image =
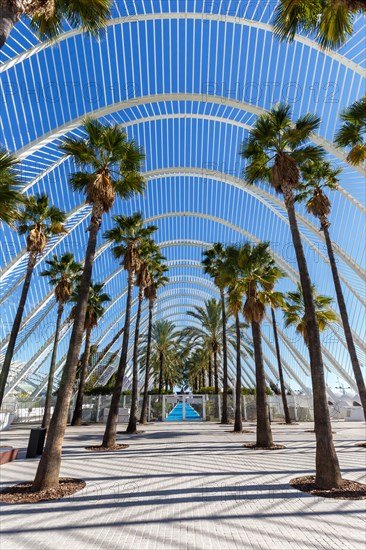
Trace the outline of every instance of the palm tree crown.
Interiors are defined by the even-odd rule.
[[[308,161],[301,166],[302,184],[299,186],[296,198],[297,201],[305,202],[308,212],[311,213],[321,221],[322,226],[325,224],[329,225],[327,218],[330,213],[331,208],[331,204],[329,199],[324,190],[336,190],[338,187],[338,176],[342,170],[338,168],[333,168],[329,162],[325,161]]]
[[[296,331],[302,336],[306,344],[309,345],[309,340],[307,330],[305,308],[302,289],[300,284],[298,282],[296,291],[288,292],[286,296],[284,313],[285,327],[294,326]],[[337,315],[328,307],[333,301],[331,297],[323,295],[315,295],[315,287],[313,284],[312,286],[317,323],[321,332],[327,329],[331,323],[337,321]]]
[[[86,134],[85,138],[81,139],[66,137],[60,148],[65,154],[73,156],[75,163],[83,169],[71,175],[70,182],[74,190],[81,191],[85,194],[87,203],[93,204],[92,222],[99,226],[101,215],[112,208],[116,194],[124,199],[135,193],[140,193],[144,190],[145,184],[143,178],[139,172],[144,156],[141,148],[133,141],[128,141],[127,136],[119,125],[106,126],[95,120],[86,120],[83,127]]]
[[[273,25],[274,33],[282,39],[294,40],[296,33],[302,32],[315,34],[315,38],[320,44],[322,48],[335,48],[344,43],[353,30],[353,22],[357,13],[366,11],[365,4],[363,0],[314,0],[281,0],[275,11]]]
[[[366,95],[345,109],[341,115],[342,125],[336,134],[335,141],[338,147],[350,148],[347,157],[347,161],[352,165],[357,165],[362,163],[366,158],[366,145],[365,141],[366,123]]]
[[[84,326],[85,330],[94,328],[98,325],[98,321],[105,311],[104,304],[111,300],[110,296],[102,291],[105,283],[93,283],[91,280]],[[78,298],[79,286],[77,286],[71,296],[70,301],[77,304]],[[76,306],[74,306],[70,313],[70,319],[74,317]]]
[[[143,227],[144,221],[141,213],[137,212],[130,216],[120,215],[114,215],[115,227],[105,232],[105,236],[109,241],[114,242],[113,253],[116,259],[122,259],[124,268],[128,271],[138,272],[141,266],[141,259],[140,248],[145,241],[157,230],[157,226],[151,226]]]
[[[19,234],[23,235],[27,234],[27,251],[36,254],[41,254],[44,250],[50,237],[62,233],[67,232],[63,224],[65,220],[65,213],[54,206],[50,206],[47,195],[37,195],[28,197],[24,199],[24,206],[19,215],[18,226],[18,230]]]
[[[283,192],[285,183],[293,189],[299,186],[300,176],[299,167],[304,161],[321,159],[324,155],[324,150],[320,147],[307,143],[311,135],[319,126],[320,118],[314,114],[308,113],[299,118],[296,122],[292,122],[290,105],[280,104],[271,109],[269,113],[265,113],[258,118],[251,130],[247,141],[242,144],[240,155],[248,161],[244,170],[244,176],[248,183],[252,184],[268,180],[277,192]]]
[[[73,0],[72,2],[64,0],[31,0],[33,1],[23,3],[25,14],[31,18],[31,25],[39,34],[41,38],[56,38],[63,30],[63,21],[66,19],[69,25],[74,28],[80,27],[85,31],[95,34],[101,31],[105,26],[109,16],[112,5],[112,0],[90,0],[87,2],[80,0]]]
[[[82,266],[74,260],[74,255],[68,251],[59,258],[57,255],[53,255],[51,260],[46,261],[48,268],[40,273],[40,275],[49,277],[49,282],[54,288],[55,296],[58,303],[65,303],[70,299],[73,289],[75,283],[82,273]]]
[[[18,209],[23,199],[23,197],[19,191],[18,177],[14,169],[18,161],[14,156],[10,154],[4,149],[0,148],[0,222],[4,222],[10,225],[18,218]]]

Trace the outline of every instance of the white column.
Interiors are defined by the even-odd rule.
[[[206,396],[204,395],[202,396],[203,412],[203,420],[206,421]]]
[[[186,398],[187,397],[183,396],[183,402],[182,411],[182,415],[183,421],[186,420]]]

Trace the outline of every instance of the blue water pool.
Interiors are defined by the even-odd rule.
[[[165,420],[166,421],[183,421],[183,403],[179,401],[169,414]],[[186,403],[186,407],[185,416],[186,416],[185,421],[202,421],[202,417],[198,414],[192,406]]]

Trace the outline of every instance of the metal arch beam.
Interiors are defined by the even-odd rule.
[[[225,173],[218,174],[216,171],[207,169],[175,167],[176,168],[167,168],[146,172],[144,173],[144,177],[148,180],[184,175],[194,177],[211,179],[215,181],[223,182],[242,190],[261,202],[275,214],[280,219],[287,225],[289,225],[288,218],[279,213],[271,204],[272,203],[284,211],[284,203],[275,196],[259,187],[250,186],[240,179]],[[345,252],[338,244],[335,248],[337,254],[363,281],[366,276],[366,271]],[[297,219],[315,236],[323,243],[325,243],[325,238],[313,224],[302,215],[297,212]],[[312,241],[302,234],[302,236],[308,243],[319,255],[325,263],[329,263],[329,259],[322,253],[318,250]],[[353,293],[353,290],[349,282],[340,275],[343,281]]]
[[[210,219],[215,222],[220,223],[232,229],[237,232],[243,234],[247,238],[255,242],[258,242],[258,239],[251,234],[234,225],[227,221],[213,216],[205,215],[198,213],[166,213],[146,219],[146,222],[154,221],[158,219],[161,219],[173,216],[181,216],[194,215],[197,217],[201,217],[206,219]],[[277,263],[288,273],[290,278],[295,282],[298,280],[298,273],[286,262],[280,257],[273,252],[275,258]],[[344,342],[338,333],[334,331],[331,327],[338,340],[345,346]],[[110,243],[105,243],[102,247],[104,252],[110,245]],[[361,342],[361,340],[357,334],[353,334],[357,343]],[[194,267],[193,263],[189,263],[191,264],[186,264],[186,267]],[[183,263],[179,267],[184,267]],[[362,343],[358,345],[362,345]]]
[[[39,358],[40,350],[38,350],[36,354],[29,360],[23,368],[20,377],[6,388],[6,394],[13,390],[15,386],[26,376],[33,366],[35,358]],[[44,356],[44,360],[51,354],[54,337],[52,336],[43,344],[41,352]],[[102,317],[121,299],[126,295],[127,290],[124,290],[113,299],[104,312]],[[125,313],[124,312],[116,319],[114,319],[101,338],[100,337],[99,343],[103,341],[118,321],[119,321],[123,318]],[[71,327],[64,322],[62,328],[64,329],[60,335],[59,343],[64,338]],[[217,292],[216,286],[207,279],[206,284],[200,283],[200,286],[205,286],[212,289],[214,293]],[[56,375],[62,367],[66,354],[64,354],[58,364],[55,374]],[[118,269],[108,278],[108,282],[112,279],[119,273],[123,271],[123,267]],[[37,388],[37,392],[41,391],[47,382],[47,376],[45,376],[45,380],[41,383],[43,384],[41,388]],[[132,303],[132,308],[137,304],[137,296]],[[131,326],[135,317],[135,315],[132,319]],[[171,285],[176,283],[167,283]],[[171,266],[174,267],[181,267],[179,266]],[[204,280],[200,278],[202,282]],[[199,284],[198,282],[194,284]]]
[[[276,255],[272,249],[271,250],[277,264],[285,271],[286,271],[289,278],[295,283],[299,280],[298,272],[291,268],[280,256]],[[178,267],[184,268],[187,267],[191,267],[201,269],[203,269],[201,263],[190,259],[188,263],[187,260],[174,260],[170,263],[172,268],[173,263]],[[347,350],[347,346],[345,342],[341,337],[338,331],[337,331],[330,325],[330,329],[334,334],[338,340]],[[340,316],[337,313],[333,308],[330,308],[332,312],[336,315],[338,323],[342,329]],[[362,342],[359,336],[355,333],[353,333],[355,341],[358,345]],[[252,236],[248,237],[255,242],[259,242],[260,241]]]
[[[125,128],[147,122],[170,119],[198,119],[207,120],[224,123],[244,129],[251,130],[251,126],[245,123],[233,119],[212,115],[204,115],[197,113],[173,113],[175,114],[157,115],[126,121],[122,126]],[[25,186],[22,190],[23,193],[28,190],[65,161],[67,157],[61,157]],[[362,212],[366,212],[366,208],[346,190],[341,186],[339,186],[339,191]],[[351,167],[357,171],[359,167]],[[346,161],[346,155],[342,160]],[[364,173],[361,168],[361,173],[364,174]]]
[[[179,306],[186,309],[204,301],[204,299],[201,294],[194,297],[189,294],[185,294],[185,296],[193,298],[192,302],[187,302]],[[169,291],[165,291],[162,295],[163,297],[159,299],[159,303],[165,302],[167,300],[172,300],[172,296],[174,296],[174,291]],[[142,314],[141,329],[146,326],[148,320],[147,307]],[[172,308],[170,304],[169,306],[162,308],[161,313],[169,312]],[[230,360],[231,373],[235,374],[234,364]],[[181,315],[187,316],[186,313],[174,312],[172,316],[178,315],[183,316]],[[189,319],[193,324],[200,325],[197,321]],[[133,348],[133,343],[131,343],[129,347],[129,354]],[[127,376],[131,371],[131,367],[128,372],[126,371]],[[206,292],[206,296],[208,297],[211,295]],[[254,382],[254,377],[253,380],[250,380],[250,384]],[[254,374],[253,367],[251,366],[252,373]],[[108,372],[108,377],[112,376]],[[170,294],[166,296],[167,292]],[[143,319],[144,315],[146,317]]]
[[[221,177],[217,172],[213,170],[193,168],[184,168],[177,167],[156,170],[144,173],[147,180],[158,179],[164,177],[184,175],[196,177],[200,178],[205,177],[218,181],[226,183],[242,190],[261,202],[275,214],[280,219],[287,225],[289,225],[288,219],[275,209],[271,203],[275,204],[279,208],[283,210],[283,203],[278,198],[259,187],[253,187],[249,186],[239,179],[230,175],[221,173]],[[366,273],[342,248],[336,245],[335,250],[337,254],[345,263],[349,267],[364,281]],[[305,227],[318,239],[324,243],[325,241],[324,237],[308,219],[298,213],[298,218]],[[327,264],[329,264],[329,260],[326,255],[322,253],[310,239],[303,235],[303,237],[309,245],[322,259]],[[347,287],[364,306],[365,303],[345,277],[340,273],[340,278]],[[0,303],[6,300],[16,287],[19,286],[25,275],[24,275],[17,280],[16,284],[2,299]],[[1,277],[8,277],[14,267],[10,263],[3,271]],[[86,218],[89,214],[90,206],[85,215],[72,227],[70,232]],[[24,249],[18,256],[18,262],[23,260],[28,252]],[[45,256],[56,246],[56,243],[53,247],[46,251]],[[79,210],[86,208],[84,203]]]
[[[198,303],[202,302],[203,299],[202,299],[195,302],[187,303],[187,306],[183,306],[183,305],[180,307],[188,307],[193,306]],[[172,317],[177,315],[182,316],[187,314],[183,314],[180,312],[173,312],[170,314],[166,316],[168,317]],[[248,364],[249,368],[250,368],[253,375],[253,379],[251,380],[249,379],[251,384],[252,383],[254,382],[254,373],[253,366]],[[167,306],[161,310],[162,312],[163,313],[168,312],[171,310],[171,306]],[[231,374],[235,375],[235,370],[232,362],[230,361]],[[146,326],[147,318],[143,320],[142,325]],[[115,369],[109,373],[108,372],[108,377],[110,377],[113,373]],[[192,321],[193,323],[198,325],[198,324],[197,320],[196,322]],[[242,378],[245,373],[246,372],[242,372]],[[165,299],[171,299],[170,296]],[[131,350],[133,346],[131,343]],[[129,371],[130,372],[131,368]]]
[[[220,223],[233,229],[233,230],[242,234],[247,238],[255,242],[258,242],[258,238],[225,220],[212,216],[200,214],[200,213],[176,213],[166,213],[153,217],[147,219],[146,222],[154,221],[172,216],[182,216],[193,215],[207,219],[211,219],[212,221]],[[295,282],[298,280],[298,273],[290,265],[274,252],[273,252],[276,262],[288,273],[290,278]],[[334,333],[339,341],[345,346],[345,344],[338,333],[331,326],[331,329]],[[362,347],[362,341],[355,332],[354,335],[356,343]],[[104,252],[110,245],[110,243],[105,243],[102,247]],[[186,264],[186,267],[192,267],[194,264]],[[122,271],[119,268],[115,273]],[[180,267],[184,267],[181,263]]]
[[[156,103],[178,101],[186,101],[211,103],[221,105],[225,104],[230,107],[254,114],[258,116],[267,112],[265,109],[253,105],[244,101],[231,99],[224,96],[207,94],[187,93],[167,93],[163,94],[155,94],[137,97],[114,103],[89,112],[96,118],[104,117],[112,113],[130,108],[135,105],[144,105],[152,103]],[[75,118],[59,126],[21,148],[15,152],[17,157],[22,160],[54,140],[75,129],[82,125],[82,122],[85,117],[85,112],[83,115]],[[320,145],[332,155],[347,164],[346,158],[347,154],[338,149],[329,141],[317,134],[312,134],[311,140],[318,145]],[[359,202],[348,194],[340,187],[339,191],[352,201],[358,208],[361,206]],[[360,166],[351,168],[363,175],[365,174],[365,170]],[[206,118],[210,118],[209,114]]]
[[[216,14],[201,12],[153,12],[155,13],[136,14],[132,14],[109,19],[106,25],[108,27],[124,24],[143,22],[158,20],[170,20],[175,19],[211,21],[218,22],[230,23],[234,25],[246,26],[263,30],[272,34],[272,25],[268,23],[236,16],[221,14]],[[322,50],[317,42],[299,34],[295,34],[294,41],[305,45],[312,49],[319,51],[324,55],[331,58],[360,75],[364,77],[364,71],[361,66],[339,53],[333,50]],[[5,71],[44,50],[54,45],[54,42],[47,40],[15,56],[7,62],[3,63],[0,69],[0,73]],[[61,42],[82,34],[82,29],[74,29],[63,33],[58,39],[57,43]]]

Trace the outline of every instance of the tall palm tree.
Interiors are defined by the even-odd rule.
[[[258,117],[250,132],[247,141],[242,144],[241,156],[248,161],[244,173],[247,183],[269,181],[277,193],[282,193],[289,220],[289,224],[297,260],[301,285],[303,291],[307,317],[307,328],[312,344],[310,348],[310,364],[314,402],[314,416],[316,439],[316,483],[321,488],[340,487],[342,482],[338,459],[335,451],[328,407],[320,339],[316,317],[309,273],[296,217],[294,204],[295,200],[294,191],[299,185],[300,179],[299,167],[306,160],[320,160],[324,155],[324,149],[307,143],[312,133],[319,127],[320,119],[313,114],[305,114],[293,123],[291,119],[291,108],[283,104],[273,107],[270,112]]]
[[[150,363],[152,339],[153,319],[153,311],[154,305],[157,299],[157,293],[158,289],[166,285],[170,280],[163,274],[169,269],[161,263],[153,267],[152,272],[152,283],[144,289],[144,295],[149,303],[149,310],[148,329],[146,347],[145,370],[145,375],[143,397],[140,420],[140,424],[147,424],[147,411],[148,393],[150,378]]]
[[[71,155],[81,170],[71,175],[71,184],[74,189],[85,194],[86,202],[92,205],[91,221],[88,230],[89,234],[83,271],[68,352],[61,379],[60,387],[45,446],[33,484],[34,491],[50,488],[58,485],[61,462],[61,452],[71,397],[73,390],[78,360],[82,342],[87,304],[98,235],[103,215],[111,210],[116,195],[124,199],[135,193],[141,193],[144,189],[144,180],[139,172],[144,156],[142,150],[133,141],[128,141],[127,136],[119,125],[105,126],[94,120],[87,120],[83,125],[84,135],[81,139],[66,137],[60,148],[67,155]]]
[[[212,379],[210,371],[211,363],[211,358],[213,358],[214,374],[214,382],[215,392],[218,396],[219,390],[218,357],[222,353],[223,343],[222,318],[221,304],[213,298],[206,300],[203,307],[197,306],[191,311],[187,311],[187,314],[193,318],[198,322],[199,327],[189,326],[182,330],[182,336],[188,335],[192,345],[195,341],[200,340],[203,347],[207,347],[208,351],[209,365],[209,378]],[[213,384],[209,379],[209,385]]]
[[[235,321],[236,341],[236,377],[235,400],[236,404],[235,409],[234,432],[242,432],[242,417],[241,394],[241,332],[240,313],[242,309],[244,296],[244,286],[241,279],[240,266],[238,260],[239,247],[235,246],[228,246],[226,249],[225,261],[217,277],[220,286],[226,287],[228,295],[228,310],[230,314],[234,316]]]
[[[152,341],[151,348],[152,362],[155,367],[155,378],[158,384],[158,392],[160,396],[162,393],[164,382],[169,374],[169,368],[173,368],[173,371],[177,364],[177,358],[178,336],[175,325],[171,322],[166,320],[157,320],[152,327]]]
[[[96,33],[103,29],[110,14],[112,4],[112,0],[90,0],[87,2],[80,0],[75,0],[72,2],[64,0],[30,0],[26,1],[16,0],[0,0],[0,48],[2,48],[9,36],[14,26],[23,15],[28,16],[31,20],[31,27],[38,32],[40,38],[54,38],[61,34],[63,30],[63,20],[66,20],[69,25],[74,28],[80,27],[87,32]]]
[[[71,425],[79,427],[82,423],[82,412],[84,392],[88,369],[91,350],[91,337],[92,331],[97,325],[105,310],[104,304],[110,301],[109,295],[103,292],[104,283],[95,283],[91,282],[88,299],[86,314],[84,323],[85,337],[85,345],[81,363],[80,377],[76,401],[72,419]],[[79,287],[77,287],[73,293],[70,300],[76,304],[78,301],[78,297]],[[73,319],[76,312],[76,306],[74,306],[70,314],[70,318]]]
[[[82,265],[75,261],[72,253],[67,252],[60,257],[53,255],[51,260],[46,261],[48,268],[40,273],[41,276],[49,277],[49,282],[54,288],[54,292],[57,305],[58,303],[56,325],[54,341],[47,387],[44,413],[41,427],[48,428],[51,415],[51,405],[54,376],[61,323],[63,313],[65,305],[70,299],[76,280],[80,277],[82,270]]]
[[[161,258],[158,247],[150,238],[140,243],[139,252],[141,263],[140,268],[137,274],[136,284],[139,289],[138,300],[138,307],[136,316],[133,355],[132,368],[133,372],[132,377],[132,390],[130,416],[128,425],[126,431],[128,433],[136,433],[137,427],[138,405],[138,362],[139,340],[141,313],[145,289],[151,285],[153,281],[151,272],[151,268],[154,262],[159,262]],[[157,230],[157,225],[154,229]]]
[[[353,22],[358,13],[366,12],[364,0],[281,0],[275,10],[274,14],[273,27],[274,33],[282,39],[294,40],[296,33],[303,31],[315,34],[316,39],[323,48],[336,48],[345,42],[353,30]]]
[[[308,162],[303,165],[301,170],[303,182],[296,199],[305,202],[308,212],[313,214],[320,222],[320,227],[324,234],[325,239],[336,292],[337,300],[344,330],[347,345],[365,417],[366,419],[366,389],[354,342],[348,315],[346,304],[343,293],[329,230],[330,223],[329,216],[331,209],[331,203],[326,193],[329,189],[331,191],[337,189],[337,177],[342,170],[331,167],[330,162]]]
[[[0,147],[0,222],[4,222],[10,225],[17,219],[19,212],[19,208],[23,200],[23,196],[20,192],[19,187],[18,177],[14,168],[19,161],[14,155],[10,154],[4,149]]]
[[[135,276],[140,270],[142,262],[140,252],[140,248],[143,242],[147,240],[157,228],[153,226],[144,227],[144,221],[141,213],[137,212],[130,216],[118,215],[114,216],[115,227],[105,232],[105,236],[109,241],[114,243],[113,252],[115,258],[122,260],[123,267],[127,272],[127,297],[123,341],[120,359],[116,375],[116,379],[105,430],[102,443],[103,447],[111,447],[115,445],[119,403],[127,364],[127,355],[130,331],[131,315],[132,294],[135,283]]]
[[[27,235],[27,250],[29,254],[25,278],[16,314],[14,320],[6,353],[0,376],[0,407],[3,400],[7,380],[12,361],[17,337],[20,329],[23,313],[27,298],[31,280],[37,259],[43,252],[51,236],[66,232],[63,223],[65,219],[65,214],[57,208],[49,205],[49,198],[45,195],[31,196],[24,199],[23,209],[20,211],[18,221],[18,233],[21,235]]]
[[[310,348],[312,344],[308,330],[306,319],[306,313],[303,292],[300,284],[297,283],[297,291],[288,292],[286,296],[284,312],[285,327],[294,326],[295,330],[301,335],[308,348]],[[315,295],[315,286],[312,284],[312,291],[314,295],[314,300],[317,322],[320,332],[322,332],[328,328],[331,323],[337,320],[335,313],[328,307],[333,301],[331,297],[323,295]]]
[[[210,249],[204,251],[202,263],[204,268],[204,272],[214,278],[214,281],[220,292],[221,303],[222,321],[223,347],[223,394],[222,413],[221,424],[229,424],[227,397],[228,383],[228,366],[227,349],[226,318],[225,289],[220,282],[219,277],[220,271],[225,261],[225,246],[221,243],[214,243]]]
[[[360,165],[366,158],[366,145],[364,136],[366,131],[366,94],[360,100],[356,101],[343,111],[340,117],[343,123],[337,132],[335,138],[335,142],[338,147],[350,148],[347,157],[347,161],[352,165]]]
[[[276,354],[278,369],[280,385],[281,397],[283,406],[285,421],[286,424],[292,424],[287,400],[285,383],[284,382],[284,378],[281,357],[277,326],[275,311],[275,307],[282,307],[284,303],[284,299],[282,293],[274,293],[278,295],[277,296],[274,301],[270,298],[272,324],[274,335]]]

